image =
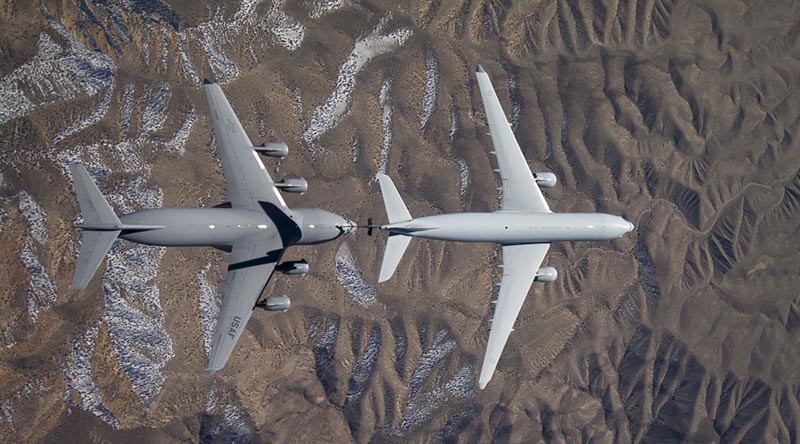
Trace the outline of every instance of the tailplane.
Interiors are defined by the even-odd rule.
[[[78,228],[83,228],[83,233],[72,284],[73,289],[84,289],[88,284],[119,234],[121,230],[114,228],[122,226],[119,219],[83,166],[78,164],[69,165],[84,224]]]
[[[377,177],[383,197],[389,224],[413,220],[402,199],[392,181],[387,175],[378,173]],[[410,237],[390,232],[385,251],[378,282],[384,282],[390,279],[400,262],[404,253],[408,246],[411,239]]]

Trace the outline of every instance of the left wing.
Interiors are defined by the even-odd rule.
[[[275,267],[284,252],[284,247],[279,234],[271,229],[269,232],[261,233],[239,240],[233,245],[220,309],[217,320],[207,372],[211,374],[223,368],[243,331],[252,313],[258,298],[271,277]]]
[[[483,100],[491,136],[497,160],[502,183],[502,191],[501,210],[524,211],[551,213],[542,193],[537,184],[507,120],[488,75],[480,65],[478,65],[476,75],[480,92]]]
[[[484,389],[493,375],[498,361],[535,276],[549,248],[549,244],[527,244],[525,245],[511,245],[503,246],[503,275],[500,286],[499,294],[482,367],[479,379],[479,388]]]
[[[262,201],[271,203],[284,210],[288,210],[287,206],[266,169],[259,155],[254,149],[250,140],[219,85],[205,79],[204,87],[218,151],[218,156],[221,162],[227,185],[227,191],[233,207],[261,211],[258,202]]]

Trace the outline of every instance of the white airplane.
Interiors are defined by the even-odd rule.
[[[549,172],[532,174],[510,127],[488,76],[479,64],[476,74],[485,109],[502,183],[501,207],[497,212],[475,213],[458,213],[412,218],[391,179],[383,173],[377,176],[383,196],[389,223],[378,228],[390,232],[380,272],[379,282],[387,281],[395,271],[412,237],[465,242],[489,242],[502,245],[503,262],[503,274],[485,355],[479,379],[479,388],[484,389],[494,373],[500,356],[533,281],[552,282],[557,278],[557,270],[552,267],[540,267],[551,241],[598,241],[615,239],[633,230],[635,225],[621,217],[598,213],[552,213],[539,187],[551,188],[556,185],[556,176]]]

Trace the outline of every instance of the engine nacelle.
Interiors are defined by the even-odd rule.
[[[289,310],[291,306],[291,302],[288,296],[284,295],[280,295],[267,298],[266,300],[262,302],[257,305],[258,307],[268,311],[272,311],[285,312]]]
[[[261,154],[272,157],[284,158],[288,156],[288,145],[283,142],[274,142],[272,143],[266,143],[260,146],[253,147],[253,149]]]
[[[556,280],[558,275],[557,271],[554,267],[547,266],[541,267],[537,270],[534,280],[538,282],[552,282]]]
[[[285,192],[296,193],[305,193],[308,188],[308,183],[304,178],[300,177],[289,177],[291,178],[286,178],[282,181],[274,184],[277,188]]]
[[[308,261],[302,260],[300,261],[290,261],[284,262],[280,264],[276,267],[276,271],[279,271],[287,275],[300,276],[306,275],[309,270],[309,266]]]
[[[557,178],[555,174],[548,172],[538,172],[533,174],[534,179],[539,187],[548,188],[552,188],[556,186],[557,182]]]

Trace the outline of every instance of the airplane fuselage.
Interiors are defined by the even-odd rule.
[[[268,230],[278,231],[276,223],[269,215],[262,211],[227,208],[160,208],[137,211],[118,217],[123,225],[148,227],[148,229],[124,229],[119,236],[124,239],[142,244],[162,246],[202,246],[223,247],[231,245],[237,240]],[[300,209],[291,210],[291,218],[300,228],[300,238],[291,244],[315,244],[335,239],[351,231],[354,226],[352,222],[334,213],[316,209]]]
[[[495,243],[505,245],[539,243],[548,243],[558,241],[588,241],[609,240],[619,237],[633,229],[633,225],[622,217],[600,213],[532,213],[508,211],[479,213],[454,213],[422,217],[411,220],[381,226],[381,229],[408,236],[450,241]]]

